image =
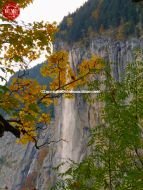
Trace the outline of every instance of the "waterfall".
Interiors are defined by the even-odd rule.
[[[73,143],[74,133],[76,126],[76,121],[75,104],[75,99],[69,99],[65,98],[63,102],[63,106],[62,125],[62,139],[64,140],[62,144],[61,155],[61,161],[64,162],[68,161],[69,159],[73,160],[74,159],[74,155],[73,151],[74,151]],[[62,173],[67,168],[67,164],[65,164],[62,168]]]
[[[64,172],[68,167],[68,160],[72,160],[77,161],[77,155],[75,152],[74,142],[73,144],[76,128],[76,110],[75,101],[75,97],[71,98],[65,98],[63,97],[62,103],[61,107],[62,106],[61,124],[62,125],[61,132],[61,137],[63,140],[61,144],[60,154],[61,160],[61,162],[67,162],[62,166],[61,171],[62,172]],[[71,52],[69,55],[69,61],[72,68],[73,66],[73,62]]]

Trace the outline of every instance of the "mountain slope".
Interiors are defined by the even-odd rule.
[[[136,36],[138,37],[142,35],[143,17],[143,6],[142,6],[138,3],[133,3],[132,0],[88,0],[83,6],[78,9],[73,13],[66,16],[60,24],[59,27],[59,32],[57,35],[57,39],[58,39],[69,42],[69,43],[74,42],[86,37],[91,37],[91,38],[95,35],[103,34],[107,33],[106,34],[121,38],[127,38],[127,36]]]

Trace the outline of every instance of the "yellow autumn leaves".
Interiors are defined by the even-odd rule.
[[[21,137],[19,141],[18,142],[24,143],[24,144],[30,141],[35,141],[37,136],[37,129],[38,125],[47,126],[50,122],[50,115],[47,113],[43,113],[43,112],[37,102],[42,96],[41,92],[40,94],[41,89],[44,90],[46,89],[46,86],[40,85],[36,80],[23,78],[22,79],[14,78],[12,82],[9,87],[9,91],[5,95],[11,99],[15,99],[18,104],[15,108],[18,110],[13,116],[13,120],[14,118],[20,121],[17,126],[21,132]],[[44,101],[40,102],[43,103],[47,106],[51,105],[52,101],[48,100],[49,101]],[[8,106],[6,101],[4,106]]]
[[[67,52],[65,51],[59,51],[54,53],[48,57],[48,62],[44,64],[42,68],[41,67],[41,72],[44,77],[48,77],[52,78],[52,81],[50,85],[50,89],[53,90],[57,90],[62,89],[67,90],[71,90],[78,87],[79,86],[85,84],[89,79],[91,75],[91,74],[95,74],[104,68],[104,62],[102,58],[98,56],[93,55],[89,60],[83,60],[81,64],[80,63],[78,67],[76,72],[72,69],[69,62],[69,56]]]
[[[66,87],[64,85],[72,80],[72,78],[76,79],[76,76],[74,72],[70,66],[68,53],[65,51],[60,51],[53,54],[48,57],[48,62],[41,68],[41,72],[44,77],[48,77],[52,78],[52,82],[50,84],[50,89],[52,90],[65,89]]]
[[[79,70],[81,74],[86,74],[87,72],[92,73],[96,73],[102,69],[104,68],[104,60],[100,57],[95,55],[91,55],[93,56],[88,60],[83,60],[83,61],[79,66]]]
[[[55,102],[53,98],[48,95],[42,94],[40,90],[74,90],[90,81],[92,75],[96,74],[99,71],[104,68],[104,63],[102,59],[97,56],[93,56],[88,60],[83,60],[76,69],[71,67],[69,60],[69,56],[68,52],[64,51],[60,51],[51,53],[51,45],[54,39],[55,32],[57,31],[56,23],[51,24],[42,22],[35,22],[32,24],[23,24],[21,27],[17,22],[13,22],[6,24],[0,24],[0,54],[4,56],[1,59],[0,66],[6,66],[6,72],[13,73],[10,66],[14,63],[21,64],[23,68],[27,68],[27,60],[30,64],[30,62],[38,59],[43,52],[47,52],[45,54],[47,58],[47,63],[43,64],[41,70],[41,74],[45,77],[49,77],[51,80],[50,84],[46,85],[41,85],[36,80],[28,78],[22,77],[18,77],[12,80],[11,84],[8,86],[0,86],[0,109],[6,112],[10,118],[20,121],[18,123],[14,122],[10,124],[17,127],[21,132],[21,137],[19,142],[24,143],[31,141],[36,143],[37,137],[37,128],[43,126],[47,126],[50,122],[51,118],[50,114],[43,111],[42,106],[49,107]],[[23,7],[24,7],[33,1],[31,0],[15,0]],[[5,1],[1,0],[0,8]]]
[[[3,61],[5,60],[5,64],[12,63],[13,61],[16,62],[22,62],[26,59],[30,62],[39,58],[43,52],[47,55],[51,53],[51,44],[53,41],[55,32],[57,31],[56,23],[51,24],[47,23],[46,23],[42,22],[35,22],[32,24],[28,24],[21,26],[17,24],[11,25],[13,24],[1,24],[0,27],[0,54],[4,54]]]

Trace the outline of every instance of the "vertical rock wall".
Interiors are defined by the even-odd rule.
[[[39,150],[36,150],[32,143],[27,145],[28,146],[18,145],[15,142],[15,138],[11,134],[7,134],[2,138],[0,140],[0,188],[4,188],[7,186],[9,190],[31,190],[35,188],[39,190],[49,190],[51,185],[54,183],[56,174],[51,168],[54,167],[58,164],[69,159],[79,162],[83,157],[86,153],[86,146],[89,133],[89,128],[94,127],[98,121],[99,115],[99,105],[98,104],[90,106],[85,103],[81,95],[76,95],[74,99],[68,99],[60,98],[58,104],[55,108],[55,118],[47,130],[43,133],[41,138],[43,142],[48,142],[52,138],[53,141],[58,141],[58,143],[54,143],[48,144]],[[70,47],[64,45],[63,43],[63,47],[68,49],[70,53],[70,61],[72,66],[75,71],[77,66],[83,58],[89,58],[93,54],[97,54],[112,62],[111,67],[113,76],[119,81],[123,73],[124,75],[125,68],[128,62],[132,62],[134,60],[134,56],[133,52],[139,48],[143,49],[143,39],[132,39],[129,41],[120,42],[122,41],[114,41],[108,38],[98,38],[92,40],[88,43],[88,47],[76,47],[78,46]],[[66,165],[60,170],[63,171],[68,166]],[[62,46],[60,43],[60,49]]]

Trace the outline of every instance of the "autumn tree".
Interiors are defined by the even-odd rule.
[[[38,134],[37,130],[41,129],[49,124],[51,119],[50,113],[43,112],[42,105],[48,107],[53,103],[53,99],[57,98],[56,96],[49,94],[42,94],[41,91],[48,90],[59,90],[61,89],[68,90],[76,88],[80,85],[84,85],[93,73],[92,69],[103,67],[103,62],[101,58],[94,56],[90,60],[86,60],[81,63],[77,73],[74,72],[70,66],[68,52],[62,51],[51,53],[52,45],[57,28],[56,23],[51,24],[42,22],[37,22],[25,24],[24,22],[19,24],[17,21],[8,21],[1,17],[3,21],[0,27],[0,66],[1,75],[0,76],[1,81],[0,90],[0,136],[3,136],[5,131],[9,131],[19,139],[19,142],[24,143],[31,141],[35,143],[36,148],[40,147],[38,144]],[[31,62],[39,58],[44,52],[45,56],[45,63],[41,69],[42,76],[50,77],[52,81],[49,86],[39,84],[36,80],[28,78],[24,78],[24,74],[20,74],[8,84],[6,76],[15,73],[15,67],[23,70],[24,71],[27,69]],[[31,0],[17,1],[22,8],[33,2]],[[5,1],[1,1],[0,5],[1,9]]]

